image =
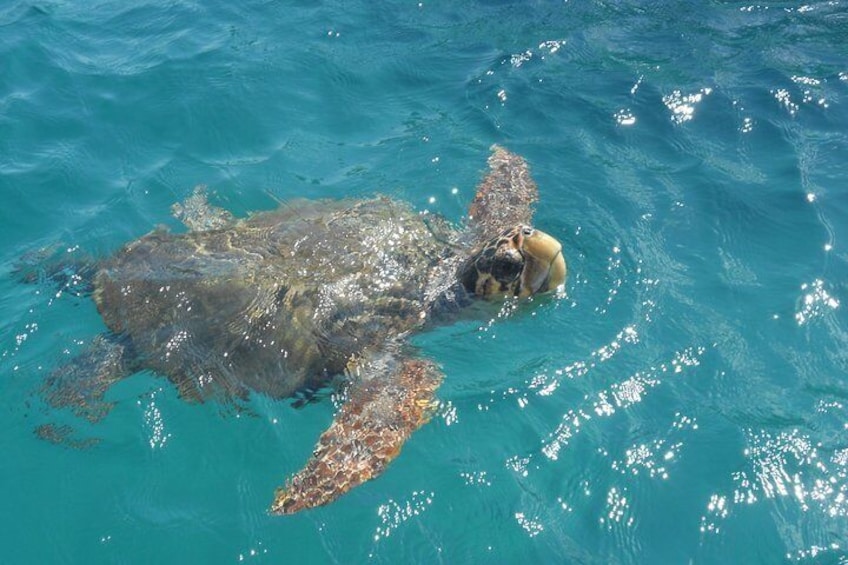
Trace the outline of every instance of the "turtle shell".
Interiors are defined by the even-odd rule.
[[[422,324],[433,296],[439,295],[433,281],[447,281],[455,263],[454,247],[444,240],[445,229],[442,225],[436,238],[428,219],[402,203],[385,198],[362,201],[299,201],[213,229],[179,234],[156,231],[130,243],[105,262],[95,278],[94,299],[110,331],[127,337],[138,365],[168,376],[186,397],[200,399],[219,393],[242,395],[249,389],[275,397],[289,396],[299,389],[322,386],[328,377],[343,372],[352,356],[383,345],[390,337],[400,335]]]

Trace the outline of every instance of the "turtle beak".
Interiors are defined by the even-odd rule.
[[[551,236],[539,230],[534,230],[532,234],[524,238],[523,245],[523,250],[525,257],[525,266],[521,278],[521,287],[520,296],[528,296],[539,293],[554,290],[565,282],[567,270],[560,242]]]

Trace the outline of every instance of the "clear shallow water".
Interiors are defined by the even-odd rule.
[[[27,4],[15,1],[0,8],[0,232],[0,358],[2,435],[0,544],[3,562],[426,562],[845,562],[848,554],[848,409],[845,233],[848,214],[848,17],[842,2],[621,4],[599,2],[338,4],[137,2]],[[47,408],[36,393],[46,375],[104,329],[91,301],[16,282],[10,272],[19,256],[50,245],[101,256],[158,224],[174,225],[168,207],[203,182],[236,214],[273,207],[275,199],[390,194],[459,220],[495,141],[527,157],[542,193],[536,224],[563,240],[570,267],[566,298],[539,301],[507,316],[441,328],[415,340],[446,371],[442,412],[410,441],[388,472],[328,507],[286,518],[270,518],[265,511],[275,486],[301,466],[333,413],[330,401],[295,410],[287,403],[255,398],[249,414],[181,401],[167,381],[143,372],[113,387],[114,410],[94,427]],[[73,425],[79,437],[101,439],[88,450],[57,446],[36,438],[32,429],[46,421]]]

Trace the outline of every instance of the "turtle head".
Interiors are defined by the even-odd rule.
[[[552,290],[563,284],[566,276],[566,265],[562,253],[562,246],[556,239],[540,230],[522,224],[507,229],[488,241],[480,250],[474,253],[464,265],[460,274],[460,280],[467,291],[481,297],[516,296],[524,297]]]

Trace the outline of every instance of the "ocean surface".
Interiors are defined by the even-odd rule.
[[[5,0],[0,7],[0,495],[0,563],[848,563],[848,5],[843,0],[806,2],[632,1],[331,2],[138,0],[90,2]],[[437,415],[414,435],[385,474],[325,507],[282,518],[266,513],[275,488],[304,463],[335,410],[328,398],[297,409],[289,402],[254,396],[242,412],[212,403],[186,403],[166,379],[146,371],[110,388],[111,413],[96,425],[48,405],[39,392],[46,378],[106,330],[90,298],[21,280],[14,269],[46,249],[73,257],[103,257],[161,224],[178,230],[169,208],[204,184],[215,201],[240,217],[294,197],[337,198],[386,194],[460,223],[495,142],[526,157],[541,191],[535,225],[561,239],[570,268],[564,295],[525,303],[498,316],[446,326],[416,337],[415,344],[446,372]],[[34,432],[52,423],[53,442]]]

